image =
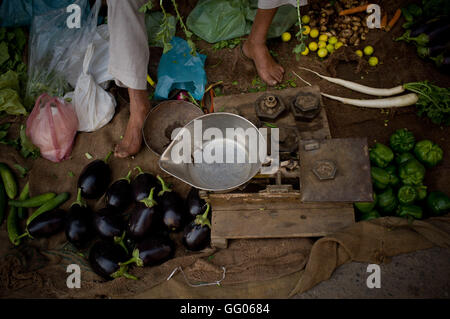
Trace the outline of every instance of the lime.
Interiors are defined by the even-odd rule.
[[[318,48],[318,44],[315,42],[311,42],[310,44],[309,42],[308,48],[309,46],[309,50],[314,51],[316,51]]]
[[[343,43],[341,42],[337,42],[335,45],[335,50],[336,50],[343,46]]]
[[[327,45],[325,41],[319,41],[318,44],[318,48],[325,48]]]
[[[319,30],[315,28],[311,30],[310,33],[310,37],[313,38],[317,38],[319,35]]]
[[[310,33],[311,29],[309,26],[304,26],[303,29],[304,27],[303,35],[308,35]]]
[[[319,49],[317,53],[320,58],[323,58],[327,56],[328,54],[328,53],[327,49],[323,48]]]
[[[319,41],[322,41],[327,42],[328,40],[328,36],[325,34],[323,34],[319,36]]]
[[[374,57],[370,57],[368,61],[370,66],[376,66],[378,63],[379,62],[377,57],[373,56]]]
[[[366,46],[364,49],[364,54],[369,56],[373,54],[374,50],[375,49],[371,46]]]
[[[308,15],[304,15],[303,17],[302,15],[301,22],[304,24],[308,24],[310,21],[310,17]]]
[[[333,44],[328,44],[326,47],[327,51],[330,53],[334,52],[335,49]]]
[[[305,56],[309,54],[310,50],[308,48],[304,48],[306,49],[302,52],[300,53]]]
[[[356,50],[355,52],[359,57],[363,57],[363,52],[360,50]]]
[[[284,32],[281,37],[283,42],[287,42],[290,41],[291,37],[291,34],[288,32]]]
[[[333,36],[329,38],[328,42],[331,44],[335,45],[338,41],[338,39],[334,36]]]

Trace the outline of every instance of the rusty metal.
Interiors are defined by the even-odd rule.
[[[260,119],[265,120],[274,120],[280,116],[286,109],[285,105],[282,98],[274,94],[267,94],[269,93],[261,95],[256,101],[255,104],[255,110],[256,114]]]
[[[316,118],[319,114],[321,110],[321,103],[320,94],[316,92],[301,92],[296,95],[291,104],[291,110],[296,120],[311,121]]]
[[[371,201],[373,192],[370,173],[370,166],[367,141],[367,138],[349,138],[345,139],[328,139],[320,141],[320,148],[313,150],[306,151],[303,147],[312,141],[301,141],[299,150],[300,168],[300,184],[301,200],[305,202],[358,202]]]

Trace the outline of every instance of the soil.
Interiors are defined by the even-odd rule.
[[[314,54],[303,56],[297,61],[292,51],[295,45],[295,40],[286,43],[278,39],[268,40],[268,46],[275,58],[285,69],[284,83],[295,81],[297,87],[306,85],[295,77],[291,71],[294,71],[312,84],[318,84],[322,91],[330,94],[352,98],[371,98],[325,81],[307,72],[300,70],[298,66],[310,68],[323,74],[337,77],[374,87],[387,88],[410,82],[429,80],[441,87],[450,87],[450,75],[439,69],[431,62],[420,59],[416,53],[415,46],[392,40],[403,34],[401,19],[390,32],[374,29],[369,32],[366,40],[357,47],[347,47],[351,52],[369,45],[373,46],[380,63],[375,67],[371,67],[364,61],[359,61],[351,57],[347,62],[336,53],[322,61]],[[417,110],[414,106],[400,109],[368,109],[353,107],[328,99],[324,99],[331,132],[333,138],[367,137],[370,145],[376,142],[388,143],[388,138],[396,129],[407,128],[413,132],[418,140],[429,139],[439,144],[444,149],[444,161],[434,169],[427,170],[425,182],[430,190],[439,189],[450,194],[450,157],[449,128],[441,127],[432,123],[428,118],[422,118],[417,115]],[[253,88],[255,72],[248,72],[247,66],[232,67],[236,62],[237,49],[214,50],[210,44],[196,37],[196,43],[199,51],[207,56],[205,67],[209,84],[222,81],[221,93],[227,95],[245,93]],[[380,5],[383,10],[388,10],[388,16],[392,17],[397,9],[413,1],[403,0],[371,1]],[[196,1],[188,1],[185,6],[180,6],[181,14],[186,17],[194,6]],[[157,63],[151,62],[149,73],[156,77]],[[301,8],[302,13],[310,10],[309,5]],[[152,51],[157,61],[159,52]],[[291,35],[296,33],[295,26],[290,31]],[[179,36],[184,37],[181,32]]]

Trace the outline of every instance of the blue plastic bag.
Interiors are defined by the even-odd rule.
[[[44,14],[50,11],[68,6],[74,2],[73,0],[3,0],[0,9],[0,27],[12,27],[27,26],[31,25],[32,19],[35,16]]]
[[[206,55],[198,54],[194,57],[190,53],[191,50],[186,41],[178,37],[173,37],[171,41],[173,48],[168,52],[162,55],[158,68],[158,80],[155,93],[155,100],[167,99],[170,92],[174,89],[179,89],[188,91],[196,100],[201,100],[203,97],[207,80],[206,73],[204,69],[204,66]]]

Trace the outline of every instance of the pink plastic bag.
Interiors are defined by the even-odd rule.
[[[75,111],[71,104],[66,102],[62,99],[50,96],[46,93],[39,96],[31,113],[27,120],[26,134],[30,139],[39,149],[42,157],[54,162],[60,162],[69,156],[72,150],[74,139],[78,129],[78,119]]]

